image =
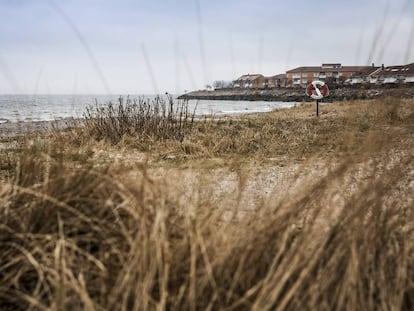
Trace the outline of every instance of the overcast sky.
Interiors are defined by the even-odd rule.
[[[344,65],[399,64],[414,62],[414,0],[349,0],[345,1],[323,0],[316,1],[294,0],[127,0],[0,0],[0,93],[85,94],[132,94],[181,93],[187,90],[200,89],[216,80],[232,80],[243,74],[252,73],[274,75],[299,66],[308,65],[319,65],[324,62],[339,62]]]

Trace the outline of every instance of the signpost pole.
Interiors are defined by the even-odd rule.
[[[319,100],[316,100],[316,116],[319,117]]]

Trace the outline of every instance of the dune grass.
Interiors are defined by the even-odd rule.
[[[117,104],[110,102],[104,105],[99,105],[97,102],[95,106],[88,107],[84,115],[83,130],[87,135],[99,140],[103,139],[108,140],[114,144],[119,143],[123,137],[134,136],[143,141],[150,139],[161,141],[168,139],[172,139],[181,141],[186,132],[190,129],[194,121],[194,112],[190,112],[186,102],[174,102],[171,96],[167,100],[161,97],[157,97],[151,100],[143,98],[133,99],[120,97]]]
[[[0,306],[2,310],[333,310],[412,310],[414,303],[414,213],[413,207],[414,153],[414,107],[412,101],[390,100],[347,103],[327,106],[319,119],[313,118],[313,105],[266,114],[222,120],[198,121],[177,131],[178,136],[162,136],[157,124],[176,123],[170,119],[141,128],[137,127],[131,132],[121,130],[124,120],[137,118],[129,109],[124,119],[90,118],[86,127],[38,138],[22,137],[19,148],[2,149],[2,177],[0,192]],[[282,185],[275,184],[271,193],[251,207],[241,195],[234,206],[221,205],[209,178],[200,178],[185,188],[183,179],[165,169],[158,179],[153,174],[153,169],[163,163],[159,155],[169,153],[190,162],[196,171],[199,159],[230,158],[259,167],[273,158],[284,158],[286,171],[293,162],[312,172],[307,179],[294,175],[285,182],[292,184],[291,191],[282,191]],[[130,153],[147,151],[149,162],[99,161],[96,148],[112,150],[124,148]],[[239,178],[238,189],[240,193],[247,191],[242,178],[253,178],[236,165],[228,169],[237,171]],[[326,170],[314,173],[311,164],[323,161]],[[222,178],[213,171],[211,179]]]
[[[349,103],[340,103],[321,107],[321,118],[315,118],[315,104],[305,104],[300,107],[263,114],[242,115],[228,118],[208,117],[195,119],[193,114],[189,112],[187,102],[167,103],[159,98],[155,102],[126,100],[126,104],[121,103],[117,106],[110,104],[104,107],[96,107],[88,112],[83,128],[58,139],[72,142],[78,146],[93,145],[96,141],[107,142],[119,148],[128,148],[161,156],[169,154],[179,158],[247,157],[286,157],[298,159],[305,159],[316,153],[357,151],[366,136],[376,132],[383,132],[385,128],[395,130],[408,125],[413,118],[412,101],[395,98],[388,98],[375,101],[357,101]]]

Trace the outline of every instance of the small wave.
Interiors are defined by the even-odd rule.
[[[10,120],[6,119],[0,118],[0,124],[9,123],[10,123]]]
[[[259,113],[268,112],[272,110],[272,109],[265,107],[267,108],[259,109],[250,109],[246,108],[243,110],[221,110],[216,113],[218,114],[227,114],[231,115],[236,114],[242,114]]]
[[[42,120],[39,118],[27,117],[23,119],[22,118],[21,122],[37,122]]]

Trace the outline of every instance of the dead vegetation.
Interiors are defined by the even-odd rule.
[[[119,143],[123,137],[133,136],[142,142],[151,139],[159,141],[170,139],[181,141],[185,134],[191,127],[194,121],[194,112],[189,112],[188,105],[184,102],[175,103],[170,96],[167,101],[159,96],[152,100],[143,98],[133,99],[120,97],[117,104],[110,102],[104,105],[97,104],[88,108],[84,114],[83,127],[83,133],[98,140],[104,139],[109,141],[114,144]]]
[[[121,130],[120,119],[89,124],[84,130],[74,129],[39,138],[25,137],[15,146],[1,150],[0,229],[0,305],[2,310],[331,310],[412,310],[414,305],[414,213],[413,209],[414,175],[413,158],[414,110],[413,101],[390,99],[385,101],[343,103],[324,107],[321,119],[314,118],[312,105],[272,113],[225,120],[198,121],[177,136],[157,136],[158,126],[146,126],[146,135]],[[210,179],[220,182],[223,176],[212,173],[211,179],[197,177],[195,182],[185,186],[183,178],[165,169],[160,177],[153,176],[155,168],[164,164],[162,154],[171,154],[181,160],[177,166],[181,171],[183,160],[194,170],[214,171],[214,167],[198,167],[201,160],[223,158],[232,160],[220,165],[238,174],[235,206],[226,206],[225,199],[215,196]],[[294,163],[307,170],[313,162],[321,161],[324,170],[304,178],[294,173],[285,185],[275,184],[270,194],[249,207],[244,196],[249,179],[258,177],[254,167],[271,167],[273,159],[283,159],[286,170]],[[125,149],[128,154],[150,150],[147,161],[114,163],[103,155],[97,156],[97,149]],[[247,175],[239,163],[250,163],[254,174]]]

